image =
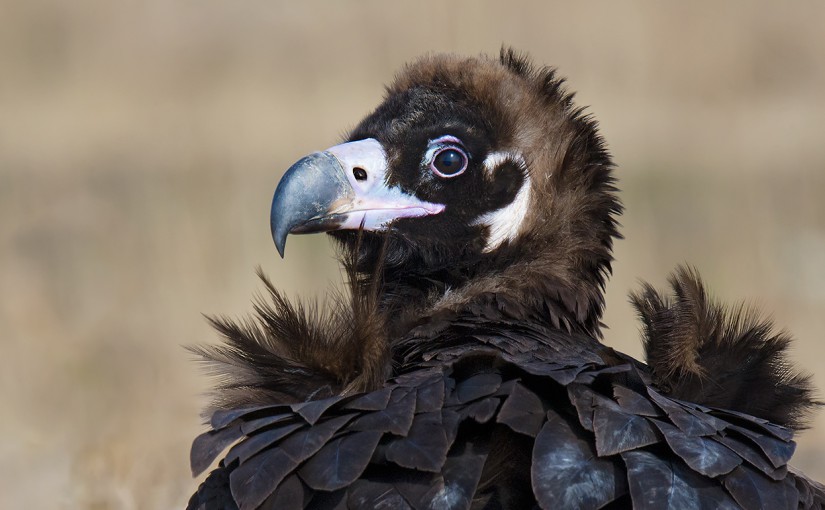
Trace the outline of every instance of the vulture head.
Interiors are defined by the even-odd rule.
[[[457,309],[492,298],[518,303],[518,314],[546,315],[548,310],[561,310],[553,318],[571,328],[598,335],[603,286],[610,271],[612,240],[618,236],[616,217],[622,211],[611,174],[612,164],[594,121],[577,110],[552,69],[535,70],[515,52],[503,50],[499,59],[429,56],[405,68],[388,88],[384,101],[355,127],[343,143],[301,159],[287,171],[277,188],[272,205],[271,230],[278,251],[283,255],[288,234],[329,232],[349,249],[357,249],[357,269],[363,272],[382,267],[382,309],[414,308],[416,316],[426,309]]]

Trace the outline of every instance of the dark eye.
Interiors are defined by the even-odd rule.
[[[436,153],[430,166],[436,174],[442,177],[449,178],[458,176],[466,170],[468,161],[466,154],[461,150],[455,147],[445,147]]]

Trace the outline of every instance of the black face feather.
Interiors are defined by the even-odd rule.
[[[673,277],[674,300],[663,298],[648,286],[632,297],[644,324],[648,366],[599,343],[600,321],[620,208],[611,163],[594,121],[575,108],[551,69],[534,69],[524,57],[504,49],[499,60],[433,56],[408,67],[388,90],[386,100],[351,132],[348,143],[299,161],[287,173],[273,203],[272,231],[280,251],[289,232],[330,231],[340,243],[351,295],[337,297],[327,312],[289,302],[264,278],[270,300],[255,303],[256,316],[247,322],[212,321],[225,338],[223,347],[196,350],[222,378],[207,431],[193,442],[191,464],[196,476],[228,447],[225,458],[189,502],[189,509],[324,508],[768,508],[823,507],[825,488],[786,467],[794,449],[792,426],[800,426],[805,412],[814,406],[808,379],[791,370],[784,356],[789,340],[749,313],[728,313],[707,299],[697,275],[683,269]],[[409,215],[380,208],[400,205],[417,210]],[[380,211],[372,217],[357,208],[366,204]],[[515,204],[521,205],[504,216],[490,216]],[[396,215],[387,224],[380,214]]]
[[[485,247],[486,227],[474,223],[479,217],[511,204],[524,184],[526,170],[513,161],[504,161],[493,173],[484,168],[484,162],[491,153],[502,147],[506,137],[498,125],[491,125],[482,107],[445,89],[417,87],[389,96],[378,109],[362,121],[347,137],[349,142],[371,138],[378,140],[387,151],[389,166],[387,183],[428,202],[445,204],[447,209],[441,214],[419,218],[403,218],[393,223],[391,234],[405,245],[388,254],[387,262],[394,266],[419,264],[422,271],[448,263],[470,266],[476,264]],[[433,172],[425,156],[432,141],[447,137],[455,139],[467,155],[467,170],[453,178],[444,178]]]

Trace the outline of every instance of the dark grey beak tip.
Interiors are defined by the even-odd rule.
[[[284,213],[278,206],[284,201],[278,199],[280,198],[277,190],[276,190],[271,209],[271,215],[270,222],[272,238],[279,254],[282,259],[284,258],[286,240],[290,232],[291,227],[288,222],[282,221]]]
[[[277,233],[273,231],[272,234],[275,245],[279,255],[282,259],[284,258],[285,248],[287,233],[281,234],[282,233]]]
[[[334,200],[351,190],[344,174],[340,163],[331,153],[323,152],[312,154],[303,158],[290,167],[283,176],[274,193],[271,209],[270,222],[272,237],[279,254],[283,259],[286,239],[291,232],[300,233],[302,226],[324,215]]]

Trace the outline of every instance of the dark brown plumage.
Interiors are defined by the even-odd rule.
[[[813,390],[810,378],[795,371],[785,356],[792,339],[787,332],[774,333],[771,321],[760,318],[757,312],[741,306],[727,309],[709,298],[696,271],[686,267],[680,267],[669,279],[673,292],[672,298],[662,297],[649,284],[644,284],[642,290],[631,295],[631,301],[637,310],[644,327],[644,343],[646,359],[656,385],[672,396],[707,406],[731,409],[766,419],[774,423],[796,429],[804,428],[809,414],[819,403],[813,400]]]
[[[254,306],[256,318],[243,321],[234,321],[225,317],[208,319],[224,339],[224,345],[212,347],[195,346],[189,349],[208,364],[209,372],[219,377],[212,405],[204,412],[207,416],[218,410],[254,405],[261,402],[296,402],[364,391],[379,388],[390,375],[389,346],[385,331],[385,319],[378,311],[376,301],[380,276],[367,280],[355,271],[354,250],[341,256],[348,278],[349,296],[335,293],[329,296],[327,309],[321,310],[316,302],[292,304],[259,269],[258,273],[268,296],[258,298]]]
[[[349,297],[336,296],[329,311],[289,303],[264,277],[269,299],[255,302],[256,317],[242,322],[220,319],[212,321],[225,338],[223,347],[195,349],[220,377],[216,398],[208,413],[210,430],[194,440],[191,463],[195,475],[205,470],[228,447],[227,454],[190,501],[190,509],[317,508],[576,508],[625,507],[774,508],[821,507],[825,498],[823,487],[786,468],[794,449],[793,430],[813,404],[809,380],[792,371],[783,357],[789,338],[771,335],[769,325],[744,312],[728,313],[708,300],[696,274],[682,269],[672,278],[675,300],[663,298],[648,286],[633,297],[644,325],[649,366],[600,344],[600,321],[620,206],[614,185],[613,166],[593,120],[576,108],[551,69],[534,70],[525,59],[506,49],[499,59],[429,56],[406,68],[388,89],[384,102],[349,134],[345,143],[303,159],[289,169],[275,193],[271,223],[276,246],[282,254],[288,233],[330,232],[339,244],[349,280]],[[764,398],[743,398],[745,387],[765,393]]]

